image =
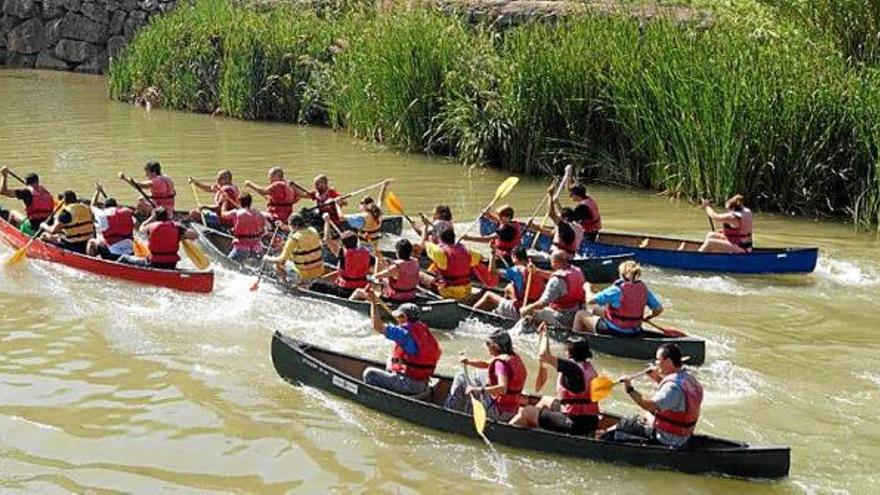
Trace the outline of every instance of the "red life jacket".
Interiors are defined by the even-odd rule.
[[[439,344],[429,329],[427,325],[420,321],[408,322],[402,326],[407,329],[417,345],[419,352],[415,355],[409,355],[402,347],[395,343],[391,355],[391,371],[402,374],[419,381],[426,380],[432,376],[442,351]]]
[[[157,206],[166,208],[170,217],[173,213],[175,204],[176,191],[172,180],[166,176],[160,175],[150,179],[151,185],[150,195],[152,200]]]
[[[604,318],[612,323],[616,326],[625,329],[632,329],[640,327],[641,323],[644,318],[644,309],[648,301],[648,290],[646,285],[641,281],[630,282],[623,279],[619,279],[613,284],[621,290],[621,303],[619,308],[615,308],[609,304],[606,308]]]
[[[180,239],[179,227],[172,221],[166,221],[162,222],[156,222],[149,226],[148,231],[149,242],[148,243],[150,254],[147,259],[151,263],[173,264],[178,262],[180,258],[178,254]]]
[[[488,372],[489,382],[490,386],[498,385],[498,378],[495,372],[495,364],[498,362],[502,363],[506,370],[508,381],[506,393],[495,398],[495,404],[500,412],[514,412],[518,410],[519,406],[519,398],[525,384],[527,376],[527,370],[520,357],[516,354],[506,355],[506,358],[498,357],[493,358],[489,363]]]
[[[446,257],[447,264],[446,269],[439,269],[440,275],[438,281],[438,286],[447,287],[464,286],[470,284],[470,265],[471,257],[470,253],[464,245],[458,243],[452,246],[441,242],[440,246]]]
[[[337,279],[337,285],[341,287],[350,289],[363,288],[368,287],[368,282],[366,277],[370,271],[370,264],[371,256],[368,250],[361,247],[351,249],[343,248],[344,265]]]
[[[553,246],[563,251],[571,256],[575,256],[583,240],[583,230],[580,225],[568,222],[566,222],[569,227],[571,227],[574,232],[574,239],[569,243],[565,243],[562,239],[558,228],[555,230],[553,238]]]
[[[675,382],[683,391],[685,398],[685,411],[682,412],[658,409],[654,414],[654,427],[658,430],[677,436],[689,436],[693,433],[700,414],[701,405],[703,398],[703,391],[701,386],[693,376],[683,370],[663,378],[660,383],[661,388],[666,382]]]
[[[259,251],[262,247],[261,240],[265,232],[265,218],[260,212],[249,209],[238,209],[236,213],[233,223],[232,233],[234,237],[233,244],[234,248],[253,251]]]
[[[330,187],[329,187],[322,193],[318,193],[316,190],[312,195],[316,202],[320,214],[327,213],[330,215],[330,221],[337,225],[341,224],[341,219],[338,213],[337,203],[333,202],[325,204],[326,201],[340,196],[336,190]]]
[[[514,306],[518,309],[524,305],[538,300],[544,292],[547,280],[545,276],[537,272],[533,274],[527,301],[523,301],[523,293],[528,280],[528,269],[523,266],[515,266],[514,268],[520,273],[523,278],[523,285],[522,289],[515,288],[515,295]]]
[[[599,406],[597,402],[592,401],[590,393],[590,385],[592,380],[598,376],[590,361],[585,361],[579,364],[583,376],[585,387],[584,391],[578,393],[574,393],[565,388],[562,381],[562,376],[560,373],[557,383],[557,396],[560,400],[561,406],[561,412],[569,416],[593,416],[599,414]]]
[[[733,227],[727,223],[723,224],[723,234],[728,240],[731,243],[741,247],[746,250],[750,250],[752,246],[753,216],[752,212],[747,208],[743,208],[733,213],[740,218],[739,227]]]
[[[274,220],[278,220],[286,223],[293,211],[293,205],[297,202],[298,198],[295,190],[284,181],[278,181],[271,184],[268,189],[268,201],[267,212]]]
[[[225,204],[227,210],[231,210],[237,207],[240,195],[239,189],[234,185],[230,184],[221,187],[220,190],[216,191],[214,197],[214,204],[219,205]],[[231,226],[233,225],[234,221],[230,219],[223,220],[222,216],[219,220],[222,225]],[[217,211],[219,216],[220,210]]]
[[[514,234],[510,241],[505,241],[498,237],[493,240],[493,245],[496,252],[502,256],[510,256],[513,250],[518,247],[521,241],[524,230],[524,225],[519,222],[511,222],[508,226],[514,230]]]
[[[581,226],[585,234],[589,234],[597,232],[601,230],[602,226],[601,218],[598,206],[595,200],[588,196],[578,204],[583,205],[590,211],[590,218],[582,220]]]
[[[396,260],[393,262],[397,268],[398,274],[396,278],[391,278],[388,285],[383,290],[383,296],[391,300],[398,301],[407,301],[412,300],[415,295],[419,280],[420,267],[418,261],[413,259],[407,260]]]
[[[31,220],[31,224],[35,229],[38,224],[46,220],[54,212],[54,202],[53,197],[49,191],[40,185],[36,185],[27,187],[31,194],[31,203],[25,207],[25,212],[28,219]]]
[[[108,227],[102,233],[106,246],[111,246],[123,240],[133,238],[134,223],[133,210],[123,207],[117,207],[112,214],[106,217]]]
[[[580,308],[585,303],[585,292],[583,286],[585,281],[582,271],[577,267],[572,265],[565,269],[555,271],[552,276],[561,278],[565,281],[567,288],[566,294],[550,304],[551,308],[557,311]]]

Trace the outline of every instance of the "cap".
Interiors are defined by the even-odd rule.
[[[392,312],[393,317],[397,317],[404,316],[408,320],[418,320],[420,316],[420,311],[419,307],[415,304],[411,303],[404,303]]]

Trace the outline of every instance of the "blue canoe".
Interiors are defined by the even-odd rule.
[[[818,248],[756,248],[750,253],[739,254],[719,253],[705,253],[696,251],[703,242],[666,237],[602,231],[594,242],[583,241],[578,253],[579,257],[601,257],[629,253],[633,253],[638,262],[647,265],[680,270],[747,274],[785,274],[810,273],[814,271],[818,256]],[[535,249],[550,251],[551,240],[547,235],[541,235]],[[485,236],[494,231],[494,223],[485,219],[481,224],[481,231]],[[529,246],[533,237],[533,233],[527,233],[523,239],[523,244]]]

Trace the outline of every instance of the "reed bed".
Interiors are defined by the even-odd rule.
[[[220,112],[237,117],[331,125],[367,139],[408,150],[454,156],[467,163],[485,163],[524,173],[553,173],[573,163],[584,177],[605,182],[651,188],[690,198],[708,197],[719,201],[738,191],[748,196],[753,206],[797,214],[848,216],[861,226],[876,226],[880,217],[880,118],[880,80],[873,69],[853,67],[851,57],[825,36],[814,36],[795,21],[777,17],[773,31],[745,23],[721,22],[709,28],[607,16],[574,18],[554,23],[530,23],[503,31],[467,24],[460,18],[423,8],[382,5],[376,8],[349,8],[318,12],[281,8],[260,12],[221,0],[196,0],[151,24],[110,67],[110,93],[114,98],[131,99],[153,86],[168,106],[202,112]]]

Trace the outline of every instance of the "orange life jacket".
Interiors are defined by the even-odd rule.
[[[179,227],[172,221],[155,222],[148,227],[148,246],[150,253],[147,259],[151,263],[172,264],[177,263],[180,259],[178,254],[180,239]]]
[[[623,279],[619,279],[614,284],[621,292],[620,308],[616,308],[610,305],[606,307],[604,318],[612,323],[616,326],[623,329],[632,329],[640,327],[644,317],[644,309],[648,301],[648,290],[646,285],[641,281],[630,282]]]
[[[268,199],[267,212],[271,218],[286,223],[293,211],[293,206],[298,200],[296,192],[287,182],[282,181],[278,181],[271,184],[268,189]]]
[[[249,209],[238,209],[236,213],[233,223],[232,233],[234,237],[233,243],[233,247],[239,249],[253,251],[260,251],[262,247],[261,239],[265,233],[265,218],[260,212]]]
[[[168,176],[160,175],[150,179],[151,184],[150,197],[156,206],[163,207],[168,211],[169,217],[173,214],[174,210],[176,193],[173,182]]]
[[[341,287],[350,289],[363,288],[368,286],[367,276],[370,271],[370,266],[371,256],[369,251],[361,246],[353,249],[343,248],[344,265],[337,279],[337,285]]]
[[[580,308],[584,304],[585,296],[585,292],[583,287],[585,280],[582,272],[578,267],[571,265],[567,269],[557,270],[552,276],[563,278],[567,286],[567,290],[565,295],[550,304],[551,308],[557,311]]]
[[[557,383],[557,396],[560,400],[561,408],[561,412],[569,416],[593,416],[599,414],[599,406],[597,402],[592,401],[590,393],[590,384],[598,375],[592,365],[588,360],[578,364],[583,376],[585,387],[584,391],[578,393],[574,393],[565,388],[563,385],[562,375],[560,373]]]
[[[53,197],[49,191],[40,185],[36,185],[27,187],[31,194],[31,203],[25,207],[25,212],[27,217],[31,222],[32,227],[35,228],[52,214],[54,210],[54,202]]]
[[[492,386],[498,385],[498,378],[495,371],[495,364],[499,362],[505,367],[508,380],[507,389],[506,393],[495,398],[495,404],[500,412],[514,412],[518,410],[519,406],[519,398],[525,384],[527,376],[527,369],[518,355],[514,353],[503,357],[499,356],[492,359],[489,364],[488,371],[489,384]]]
[[[661,388],[665,383],[673,382],[680,387],[684,394],[686,407],[684,412],[658,409],[654,414],[654,427],[658,430],[677,436],[689,436],[693,433],[699,417],[703,395],[702,387],[692,375],[683,370],[663,378],[660,383]]]
[[[225,203],[226,210],[231,210],[237,208],[237,204],[240,196],[240,191],[234,184],[221,186],[220,190],[216,191],[214,197],[214,204],[218,205],[222,205]],[[222,217],[218,219],[222,225],[232,226],[234,221],[230,219],[223,219]],[[220,210],[218,210],[217,212],[219,217]]]
[[[404,323],[403,327],[407,329],[417,345],[418,351],[416,355],[410,355],[399,345],[395,343],[391,355],[391,371],[402,374],[419,381],[426,380],[432,376],[442,352],[439,344],[429,329],[427,325],[420,321]]]
[[[407,260],[396,260],[393,262],[397,268],[398,273],[397,277],[389,279],[389,283],[383,290],[383,296],[388,299],[396,301],[407,301],[412,300],[415,295],[419,280],[420,267],[418,261],[413,259]]]

